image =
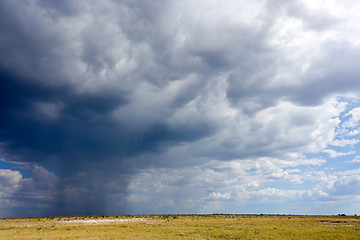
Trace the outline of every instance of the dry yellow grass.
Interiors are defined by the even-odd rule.
[[[0,219],[0,239],[44,239],[149,239],[269,239],[360,239],[360,218],[353,216],[312,216],[256,215],[160,215],[156,216],[123,216],[101,217],[70,217],[48,218]]]

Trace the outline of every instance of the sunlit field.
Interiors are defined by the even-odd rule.
[[[80,217],[25,218],[17,219],[0,219],[0,239],[122,239],[322,239],[360,239],[360,217],[354,216],[307,216],[273,215],[146,215],[142,216],[114,216]]]

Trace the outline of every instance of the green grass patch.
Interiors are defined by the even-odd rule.
[[[35,218],[7,219],[0,219],[0,239],[85,239],[200,239],[308,239],[360,239],[360,218],[355,216],[302,216],[268,215],[225,215],[217,214],[215,215],[155,215],[133,216],[90,216]]]

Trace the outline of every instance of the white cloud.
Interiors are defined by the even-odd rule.
[[[358,169],[353,169],[344,171],[338,172],[336,174],[341,176],[342,175],[360,175],[360,168],[356,168]]]
[[[345,152],[340,152],[330,149],[327,149],[323,150],[323,152],[329,154],[330,157],[333,158],[338,158],[336,157],[351,155],[356,153],[355,151]]]
[[[337,195],[355,195],[359,196],[360,194],[360,175],[351,175],[347,176],[343,176],[338,179],[334,184],[334,194]]]
[[[231,197],[232,196],[228,193],[222,194],[218,192],[212,192],[209,196],[210,199],[217,199],[215,200],[220,199],[230,199]]]
[[[342,110],[342,107],[337,106],[336,102],[328,101],[323,106],[309,107],[299,106],[286,102],[281,102],[274,106],[260,111],[253,117],[248,117],[237,110],[235,115],[232,113],[216,120],[220,123],[217,133],[207,138],[204,138],[196,142],[181,145],[168,150],[170,155],[175,149],[198,154],[211,154],[218,155],[220,159],[224,156],[232,155],[234,159],[238,159],[250,157],[253,155],[263,155],[268,157],[283,158],[298,158],[305,152],[317,153],[326,148],[329,143],[331,143],[336,134],[335,129],[340,122],[337,117]]]
[[[0,169],[0,184],[2,191],[11,192],[12,192],[19,188],[22,177],[21,173],[19,171],[15,171],[7,169]]]
[[[287,161],[276,159],[259,158],[250,160],[235,160],[227,162],[223,162],[218,160],[213,160],[199,166],[185,167],[178,169],[156,169],[146,170],[133,176],[128,189],[131,195],[136,198],[136,202],[128,202],[135,208],[150,204],[155,212],[160,210],[151,203],[162,200],[174,200],[177,205],[182,205],[184,209],[192,210],[197,209],[211,209],[212,203],[222,205],[222,202],[240,202],[250,204],[250,202],[287,201],[293,199],[306,201],[310,199],[315,199],[324,197],[328,197],[333,190],[337,177],[317,170],[309,171],[293,167],[305,167],[318,168],[326,161],[322,159],[316,159],[313,161],[310,159]],[[285,184],[286,188],[267,187],[273,183],[280,183]],[[162,206],[161,210],[174,211],[175,208],[168,206]],[[152,192],[157,194],[150,196],[147,194]],[[312,187],[307,186],[310,181]],[[307,182],[307,185],[301,185]]]
[[[56,175],[42,167],[37,165],[34,165],[31,170],[32,174],[32,178],[24,178],[19,171],[7,169],[0,169],[0,209],[0,214],[5,217],[17,216],[21,216],[23,215],[11,211],[20,207],[29,207],[29,211],[32,208],[42,207],[44,211],[51,209],[54,203],[52,202],[59,196],[56,196],[58,188],[59,179]],[[40,215],[40,212],[36,213]]]
[[[355,163],[359,163],[360,161],[360,155],[356,156],[355,158],[353,158],[351,162]]]
[[[332,146],[345,147],[347,146],[354,147],[354,145],[358,144],[360,141],[359,139],[336,139],[338,140],[334,140],[331,144]]]
[[[311,192],[308,190],[288,190],[272,188],[265,188],[267,189],[262,189],[258,191],[252,193],[253,197],[260,199],[265,197],[266,198],[283,198],[290,199],[302,197],[304,194],[308,194]]]
[[[349,119],[348,120],[344,122],[342,126],[346,128],[355,128],[359,126],[360,116],[360,108],[354,108],[347,114],[343,117],[349,117]]]

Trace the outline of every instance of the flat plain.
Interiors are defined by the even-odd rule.
[[[0,219],[0,239],[34,239],[38,240],[57,239],[173,239],[287,239],[328,239],[360,239],[360,217],[356,216],[312,216],[290,215],[242,215],[213,214],[209,215],[159,215],[115,216],[86,216],[64,217],[26,218]]]

